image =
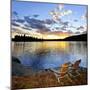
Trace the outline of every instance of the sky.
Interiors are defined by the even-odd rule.
[[[62,39],[69,36],[74,35],[85,33],[87,32],[87,6],[85,5],[64,4],[48,3],[37,2],[33,2],[27,1],[29,2],[17,1],[13,0],[12,3],[12,12],[11,10],[12,16],[12,32],[12,36],[14,36],[18,34],[24,34],[30,35],[34,37],[41,38],[41,37],[51,39],[56,38],[56,39],[60,38]]]

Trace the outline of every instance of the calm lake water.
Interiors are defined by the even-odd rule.
[[[87,59],[88,61],[87,54],[87,43],[85,42],[69,42],[59,41],[61,42],[57,41],[46,41],[48,42],[44,41],[46,42],[12,42],[12,55],[18,57],[23,65],[33,67],[31,68],[39,70],[42,69],[55,68],[60,66],[60,65],[69,61],[73,63],[77,60],[80,59],[81,59],[81,63],[80,66],[85,67],[87,67]]]

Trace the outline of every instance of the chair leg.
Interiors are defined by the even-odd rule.
[[[60,83],[60,78],[58,76],[57,80],[58,78],[58,83]]]
[[[60,80],[63,78],[58,77],[57,80],[58,78],[58,82],[60,85],[64,85],[64,83]]]
[[[59,84],[60,82],[59,74],[58,76],[55,72],[54,74],[55,76],[58,81]]]
[[[68,74],[66,76],[68,80],[72,83],[73,83],[72,79],[70,78]]]
[[[55,72],[54,74],[59,84],[60,82],[62,86],[63,85],[61,81],[60,75],[57,75]]]
[[[75,71],[77,75],[72,75],[72,73],[68,73],[70,76],[75,77],[79,76],[80,74],[77,70]]]
[[[80,74],[77,69],[76,72],[78,77]]]
[[[61,77],[61,76],[56,74],[55,72],[54,74],[58,82],[59,84],[60,82],[62,86],[64,84],[61,82],[61,78],[62,79],[66,77],[72,84],[74,82],[72,80],[67,73],[65,76]]]

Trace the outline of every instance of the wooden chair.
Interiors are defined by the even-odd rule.
[[[71,65],[70,62],[68,63],[66,63],[62,65],[59,71],[54,69],[50,69],[50,72],[51,70],[54,74],[59,83],[60,83],[60,80],[64,78],[66,78],[71,82],[73,81],[71,79],[68,75],[69,66]]]
[[[60,70],[50,69],[49,70],[53,72],[55,76],[59,83],[60,81],[60,80],[65,78],[66,76],[67,78],[70,82],[72,82],[72,78],[71,80],[70,75],[71,77],[75,77],[80,75],[79,70],[79,66],[81,62],[81,58],[80,60],[78,60],[73,64],[70,63],[70,62],[63,64],[60,68]]]
[[[81,62],[81,58],[80,60],[77,60],[74,64],[73,63],[69,69],[69,72],[68,72],[70,76],[75,77],[80,75],[79,70],[79,66]]]

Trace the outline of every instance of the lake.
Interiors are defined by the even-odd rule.
[[[63,64],[70,61],[70,62],[74,63],[76,60],[81,59],[81,63],[80,66],[85,67],[87,67],[88,63],[87,50],[87,42],[77,41],[79,42],[72,41],[68,42],[70,41],[44,41],[40,42],[12,42],[12,56],[15,56],[19,58],[21,62],[24,66],[28,66],[32,67],[33,70],[38,70],[51,68],[55,68],[59,67]]]

